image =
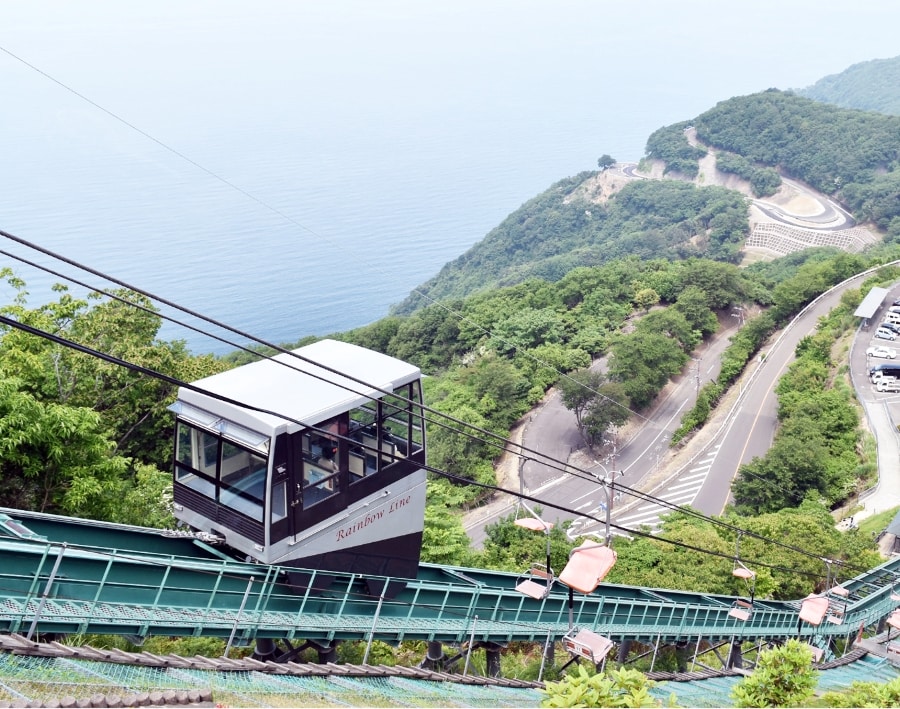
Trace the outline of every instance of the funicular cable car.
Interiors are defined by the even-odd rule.
[[[526,504],[520,500],[520,505],[529,513],[530,517],[516,517],[513,524],[526,529],[543,532],[546,538],[546,560],[543,566],[535,562],[518,577],[515,587],[517,591],[536,600],[543,600],[548,596],[555,581],[555,577],[551,565],[550,550],[551,544],[550,533],[554,525],[543,520]]]
[[[306,570],[347,571],[374,577],[414,578],[417,572],[423,529],[426,479],[424,422],[419,368],[397,359],[341,341],[323,340],[296,350],[232,369],[181,387],[171,409],[175,414],[174,498],[176,518],[186,526],[218,536],[237,553],[260,562],[299,569],[288,574],[292,584],[305,589],[312,575]],[[393,595],[403,584],[386,585],[371,578],[368,590],[372,595]],[[317,573],[316,588],[328,587],[332,577]]]
[[[752,614],[755,594],[756,573],[748,568],[741,562],[739,557],[740,535],[738,535],[732,576],[745,580],[748,590],[749,600],[736,599],[733,603],[728,615],[741,621],[745,621],[749,620]]]

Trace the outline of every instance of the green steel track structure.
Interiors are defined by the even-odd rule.
[[[406,639],[450,643],[560,640],[570,629],[570,610],[574,627],[590,630],[619,642],[661,643],[771,641],[796,636],[823,650],[823,659],[830,659],[833,639],[854,637],[860,629],[878,625],[899,605],[892,592],[900,574],[900,557],[840,584],[850,594],[830,599],[841,608],[841,623],[825,621],[816,626],[798,620],[801,601],[755,600],[751,617],[744,622],[729,615],[735,597],[602,583],[593,594],[572,594],[559,583],[543,601],[515,592],[517,574],[421,563],[417,578],[406,580],[406,588],[391,600],[368,596],[365,580],[360,575],[314,572],[307,587],[291,587],[282,568],[238,561],[192,535],[5,509],[0,512],[0,633],[94,633],[146,637],[150,635],[222,637],[239,646],[261,639],[303,640],[327,645],[339,640],[381,640],[393,645]]]

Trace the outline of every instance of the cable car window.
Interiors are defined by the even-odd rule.
[[[322,434],[317,431],[307,431],[302,434],[303,464],[303,482],[302,497],[304,510],[338,493],[340,489],[338,443],[337,439]],[[319,428],[327,430],[336,427],[335,420],[319,424]]]
[[[334,470],[326,470],[313,463],[304,460],[303,469],[303,478],[304,484],[302,493],[304,510],[340,492],[340,481],[338,473]]]
[[[350,412],[350,420],[349,437],[355,443],[350,446],[348,458],[351,483],[378,471],[378,463],[377,454],[378,446],[376,422],[377,418],[377,405],[375,401],[371,404],[359,407]]]
[[[410,420],[411,424],[410,437],[411,452],[421,451],[424,446],[424,430],[421,405],[422,400],[420,382],[417,380],[409,385],[409,398],[414,404],[413,408],[410,414]]]
[[[262,522],[266,477],[267,459],[224,439],[221,446],[221,460],[219,469],[220,483],[220,502],[258,521]]]
[[[175,481],[201,494],[215,499],[215,490],[216,465],[218,454],[218,438],[214,435],[191,426],[178,420],[176,439],[176,452]]]
[[[271,522],[274,524],[287,518],[287,497],[286,493],[287,483],[283,482],[273,487],[271,502]]]
[[[203,495],[211,498],[215,498],[215,487],[214,483],[181,466],[176,466],[176,472],[175,481],[196,491]]]
[[[412,450],[421,450],[421,440],[416,444],[413,435],[413,428],[421,429],[419,412],[419,408],[413,404],[418,403],[418,389],[414,390],[411,385],[403,385],[382,400],[380,422],[383,433],[382,451],[385,464],[389,464],[408,456]]]

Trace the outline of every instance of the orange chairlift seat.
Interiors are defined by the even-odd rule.
[[[799,620],[803,621],[815,626],[820,625],[828,612],[829,606],[829,601],[827,597],[819,594],[809,594],[801,603],[801,607],[799,613]]]
[[[827,568],[827,573],[825,586],[826,592],[819,594],[811,594],[802,601],[798,620],[816,626],[820,625],[823,620],[827,618],[828,622],[839,624],[843,623],[848,598],[850,594],[849,590],[838,584],[832,585],[837,576],[832,574],[833,561],[829,559],[823,559]]]
[[[820,662],[824,654],[824,650],[811,644],[807,644],[812,654],[812,662],[816,663]]]
[[[616,563],[617,555],[609,546],[586,540],[580,546],[572,550],[568,562],[558,577],[560,582],[569,587],[569,601],[570,629],[563,639],[564,648],[575,658],[584,658],[597,665],[604,659],[614,645],[613,641],[594,632],[573,627],[573,589],[585,594],[593,593]]]
[[[547,535],[546,565],[535,563],[519,576],[515,588],[518,592],[536,600],[543,600],[548,596],[555,581],[555,577],[550,564],[550,539],[549,534],[554,525],[537,517],[530,509],[526,507],[533,516],[518,518],[513,522],[518,526],[534,531],[539,531]]]
[[[896,609],[886,618],[886,623],[893,628],[900,629],[900,609]]]
[[[896,608],[886,619],[886,624],[889,625],[885,647],[888,657],[894,658],[900,655],[900,646],[896,642],[892,642],[891,634],[893,629],[900,629],[900,608]]]
[[[740,599],[734,601],[728,615],[742,621],[746,621],[750,619],[753,609],[753,602],[755,590],[756,573],[748,568],[736,558],[732,574],[734,577],[744,579],[749,587],[749,601],[745,601]]]
[[[846,600],[849,596],[849,591],[841,586],[837,585],[829,589],[829,594],[836,596],[844,600],[830,599],[829,602],[828,612],[826,618],[830,623],[837,624],[842,624],[846,610],[847,602]]]

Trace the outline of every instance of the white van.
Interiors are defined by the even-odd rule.
[[[875,384],[875,387],[878,392],[900,392],[900,378],[884,376],[878,379]]]
[[[900,324],[900,312],[890,312],[890,311],[885,314],[884,319],[885,322],[896,324]]]
[[[884,339],[892,341],[896,339],[897,335],[892,331],[884,327],[878,327],[875,333],[876,338]]]

